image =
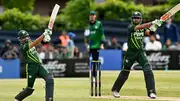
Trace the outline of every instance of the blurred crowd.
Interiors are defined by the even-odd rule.
[[[79,47],[77,47],[73,40],[76,36],[76,34],[71,32],[62,31],[58,39],[60,39],[59,40],[58,44],[46,43],[42,42],[42,44],[37,47],[36,46],[37,52],[38,52],[41,59],[55,59],[74,58],[82,58],[86,56],[87,58],[88,54],[88,52],[84,53],[80,51]],[[150,36],[145,37],[143,43],[144,41],[144,49],[148,51],[157,51],[176,50],[180,50],[180,34],[177,25],[172,22],[172,19],[170,19],[166,21],[166,22],[163,26],[163,32],[160,36],[158,30],[156,34]],[[11,40],[6,40],[4,44],[0,49],[0,57],[4,59],[10,59],[19,58],[19,54],[20,52],[19,50],[19,46],[13,45],[11,42]],[[105,43],[104,45],[105,49],[122,49],[120,50],[126,51],[128,48],[127,42],[121,43],[119,42],[117,37],[114,36],[109,38],[106,37]],[[85,37],[89,35],[89,29],[87,28],[84,33]],[[86,51],[88,51],[88,43],[85,43],[85,45],[87,49]]]
[[[17,47],[18,46],[12,45],[11,40],[6,40],[4,44],[4,47],[3,45],[0,51],[0,57],[4,59],[14,59],[19,57],[19,51]]]
[[[80,50],[75,44],[73,40],[76,36],[76,34],[71,32],[67,33],[66,31],[62,31],[62,32],[58,39],[59,39],[59,43],[58,44],[54,44],[50,43],[40,42],[43,43],[36,47],[38,54],[39,52],[39,57],[42,59],[57,59],[74,58],[83,58],[83,54]],[[20,52],[19,46],[13,45],[11,41],[12,40],[6,40],[4,44],[0,49],[0,57],[4,59],[12,59],[22,57],[18,55],[21,51]]]
[[[55,46],[51,44],[47,44],[49,45],[41,45],[36,48],[38,53],[39,53],[39,57],[42,59],[59,59],[74,58],[82,58],[83,56],[82,52],[80,52],[79,48],[75,46],[76,47],[68,47],[57,45],[59,46]]]

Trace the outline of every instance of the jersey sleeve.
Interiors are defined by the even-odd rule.
[[[135,30],[136,25],[131,24],[131,25],[128,26],[128,31],[130,32],[134,32]]]
[[[127,29],[128,29],[127,33],[128,31],[127,35],[129,36],[136,31],[135,30],[136,25],[130,24]]]
[[[22,45],[22,50],[24,51],[28,51],[29,49],[29,43],[25,43],[27,44]]]

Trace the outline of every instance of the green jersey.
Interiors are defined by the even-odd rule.
[[[128,49],[137,50],[143,50],[143,38],[145,34],[143,33],[145,33],[145,29],[137,30],[135,30],[136,25],[132,24],[131,23],[128,27],[128,43],[127,41],[128,45]]]
[[[101,22],[96,20],[95,23],[91,24],[90,22],[90,32],[89,39],[90,49],[100,49],[101,43],[105,38],[104,35],[104,30]]]
[[[40,64],[41,63],[41,59],[40,59],[35,47],[29,48],[29,46],[30,42],[25,43],[20,45],[20,49],[22,53],[24,58],[27,62],[28,63],[36,63]]]

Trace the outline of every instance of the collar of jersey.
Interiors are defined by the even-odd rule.
[[[94,25],[96,23],[96,19],[94,23],[91,23],[90,21],[90,25]]]

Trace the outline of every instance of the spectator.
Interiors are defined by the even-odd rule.
[[[175,47],[172,43],[171,39],[167,39],[165,44],[162,49],[164,51],[174,49]]]
[[[0,57],[2,57],[4,53],[8,51],[8,50],[12,48],[11,44],[11,40],[6,40],[4,45],[1,50],[0,55]]]
[[[15,51],[16,48],[11,45],[11,40],[6,40],[4,45],[0,53],[0,57],[2,57],[4,59],[11,59],[18,58],[18,53],[16,49]]]
[[[56,57],[57,59],[61,59],[68,58],[70,57],[66,47],[62,47],[62,46],[58,48],[59,52],[59,53]]]
[[[143,40],[143,41],[145,45],[150,42],[149,36],[145,36]]]
[[[62,31],[62,35],[59,36],[60,44],[62,46],[66,47],[68,44],[69,38],[70,40],[69,36],[68,36],[66,31]]]
[[[176,49],[174,50],[180,50],[180,42],[178,42],[176,43],[174,48]]]
[[[45,59],[55,59],[57,54],[56,53],[54,50],[54,48],[52,44],[49,44],[48,50],[45,52]]]
[[[111,42],[111,43],[108,47],[108,49],[121,49],[121,46],[117,41],[116,37],[112,37]]]
[[[45,47],[38,47],[36,48],[38,53],[39,53],[39,57],[42,59],[45,59],[45,49],[46,51]]]
[[[159,35],[158,34],[154,34],[150,36],[150,42],[148,42],[145,46],[145,50],[149,51],[149,50],[153,51],[157,51],[162,49],[162,43],[161,45],[160,40],[159,42],[157,38]]]
[[[54,48],[54,55],[55,55],[54,59],[58,59],[58,56],[60,53],[58,49],[59,48]]]
[[[74,52],[74,58],[82,58],[83,56],[83,55],[80,51],[78,47],[75,47]]]
[[[13,45],[12,48],[12,49],[17,55],[19,58],[19,51],[18,46]]]
[[[175,46],[176,46],[175,48],[174,46],[175,50],[180,50],[180,42],[177,42]]]
[[[76,36],[77,35],[71,32],[68,33],[70,40],[69,38],[67,49],[69,53],[70,57],[73,57],[74,47],[75,49],[74,41],[73,40]]]
[[[172,23],[172,19],[171,18],[167,20],[165,25],[164,28],[164,41],[165,43],[167,39],[171,39],[172,43],[174,44],[179,41],[179,37],[178,26],[177,28],[176,24]]]
[[[11,50],[7,50],[9,51],[5,52],[5,54],[3,54],[2,58],[5,59],[13,59],[18,58],[18,56],[15,51]]]
[[[104,48],[107,49],[108,49],[111,44],[111,40],[107,38],[104,40]]]

